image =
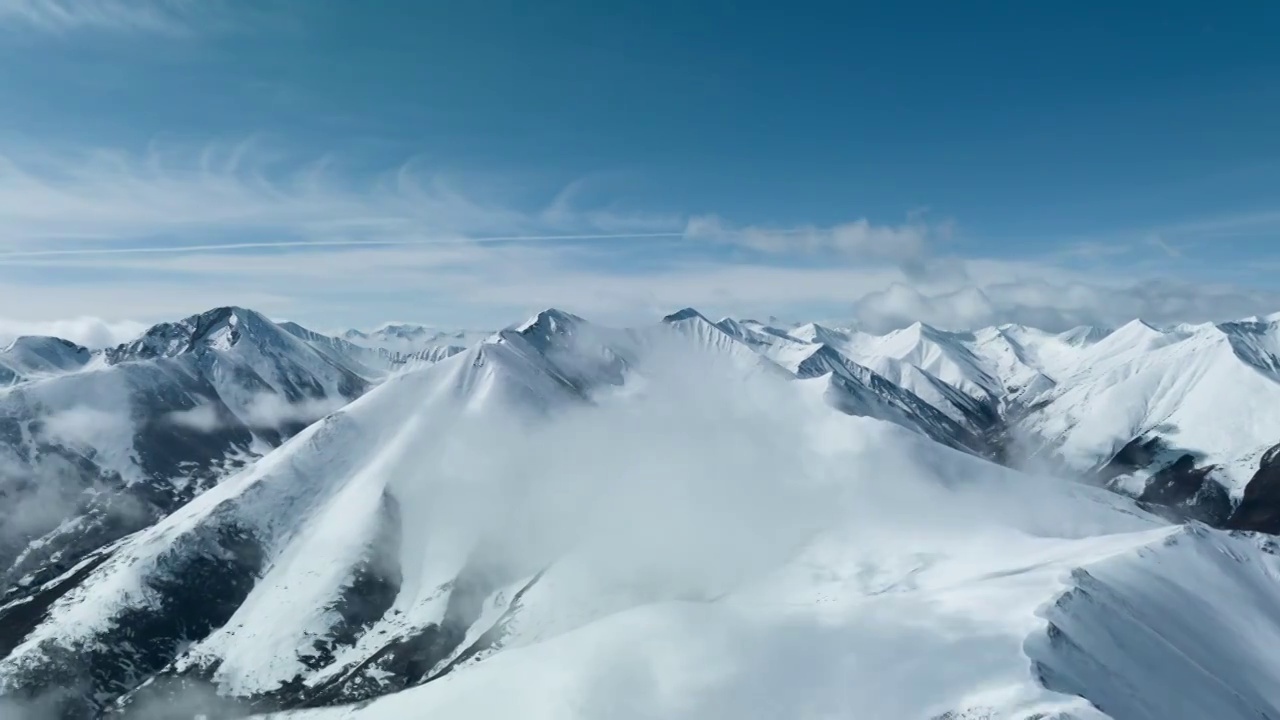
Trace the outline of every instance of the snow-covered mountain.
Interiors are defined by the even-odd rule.
[[[66,340],[52,337],[24,336],[16,339],[0,351],[0,386],[13,385],[30,380],[62,374],[83,368],[89,360],[91,355],[88,349]]]
[[[458,347],[465,348],[490,335],[492,331],[462,330],[446,330],[408,323],[388,323],[369,331],[350,329],[340,334],[341,339],[358,346],[389,351],[394,354],[406,356],[423,353],[428,353],[437,348]]]
[[[339,337],[325,335],[308,329],[292,322],[284,322],[279,325],[285,331],[301,339],[339,364],[360,371],[363,377],[370,380],[377,380],[392,372],[409,367],[433,363],[464,351],[466,347],[455,345],[429,345],[413,351],[394,351],[386,348],[356,344]]]
[[[1098,470],[1113,485],[1153,502],[1181,507],[1193,515],[1214,524],[1226,522],[1264,464],[1268,451],[1280,442],[1280,378],[1277,351],[1280,346],[1280,327],[1270,323],[1231,323],[1158,329],[1136,320],[1081,351],[1073,370],[1061,373],[1055,388],[1039,397],[1035,407],[1011,426],[1032,451],[1076,471]]]
[[[957,334],[919,325],[881,336],[812,324],[783,328],[681,310],[646,326],[616,330],[552,309],[452,351],[428,351],[407,364],[391,350],[322,335],[236,307],[154,327],[133,342],[95,354],[66,348],[27,368],[0,397],[0,552],[0,714],[39,718],[240,716],[256,712],[283,718],[923,718],[928,719],[1279,718],[1280,561],[1270,536],[1208,527],[1280,531],[1280,430],[1271,414],[1280,380],[1280,328],[1268,320],[1159,329],[1143,324],[1054,334],[1012,325]]]
[[[364,393],[371,386],[364,367],[342,364],[321,346],[304,342],[258,314],[238,308],[224,308],[153,327],[132,342],[96,353],[50,338],[21,338],[0,356],[22,372],[19,384],[0,392],[0,578],[4,602],[22,602],[41,583],[73,567],[109,543],[153,523],[318,419]],[[14,640],[11,636],[0,639],[0,651]]]
[[[1280,443],[1276,398],[1280,388],[1280,326],[1274,320],[1252,319],[1233,323],[1155,327],[1137,320],[1113,331],[1087,326],[1056,334],[1013,324],[963,333],[942,331],[919,324],[881,336],[809,323],[788,329],[749,326],[751,342],[779,346],[778,336],[829,347],[935,407],[956,422],[983,436],[998,460],[1070,476],[1090,475],[1119,491],[1212,524],[1280,532],[1280,518],[1258,510],[1259,498],[1280,497],[1280,488],[1272,487],[1269,452]]]

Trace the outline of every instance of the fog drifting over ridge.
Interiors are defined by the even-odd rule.
[[[416,549],[442,542],[474,542],[516,575],[546,572],[526,595],[527,623],[556,631],[526,638],[450,678],[376,702],[360,717],[391,718],[430,711],[445,717],[484,717],[509,703],[532,702],[528,717],[553,717],[562,710],[574,717],[679,718],[816,718],[857,709],[868,717],[905,717],[967,696],[990,664],[964,665],[960,656],[983,646],[947,647],[946,636],[963,628],[961,616],[930,617],[914,628],[873,605],[870,624],[849,619],[853,608],[806,611],[808,601],[777,594],[780,575],[828,572],[861,583],[895,583],[924,557],[940,562],[992,553],[1002,545],[1086,537],[1092,533],[1152,529],[1160,524],[1113,497],[1046,478],[1030,478],[945,449],[884,423],[840,415],[823,404],[821,381],[792,381],[721,357],[709,363],[678,340],[647,353],[625,390],[604,392],[590,406],[571,406],[526,425],[483,409],[390,466],[417,468],[387,487],[423,534],[402,548],[402,562],[421,561]],[[913,693],[884,693],[884,687],[905,682],[917,653],[936,654],[952,669],[919,679]],[[521,659],[533,653],[552,667],[562,652],[566,669],[554,679]],[[1008,682],[1017,681],[1020,663],[1015,649],[1011,664],[997,671]],[[1016,648],[1025,618],[1015,618],[1008,643]],[[486,702],[475,694],[487,676],[495,683]],[[613,649],[588,652],[587,636]],[[347,717],[336,709],[316,712],[315,717]],[[521,665],[518,677],[502,672]]]

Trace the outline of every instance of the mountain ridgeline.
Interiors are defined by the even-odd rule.
[[[0,702],[42,718],[151,717],[146,709],[197,698],[209,716],[317,709],[402,693],[478,664],[512,646],[587,624],[606,610],[594,608],[566,620],[545,604],[573,566],[555,553],[517,553],[480,531],[443,542],[421,525],[432,494],[459,492],[426,470],[459,450],[445,440],[477,417],[529,426],[642,389],[643,364],[663,347],[673,346],[726,372],[778,379],[867,430],[964,468],[963,475],[1015,478],[1054,475],[1081,481],[1064,502],[1104,507],[1123,528],[1151,532],[1163,520],[1262,533],[1280,533],[1280,324],[1258,321],[1156,328],[1138,321],[1116,329],[1078,328],[1058,334],[1014,325],[951,333],[920,324],[882,335],[813,323],[781,328],[749,320],[711,320],[689,308],[640,328],[611,329],[554,309],[495,333],[443,332],[404,324],[331,336],[240,308],[220,308],[153,327],[131,342],[94,352],[58,338],[20,338],[0,352],[0,591]],[[1061,667],[1083,641],[1050,634],[1038,645],[1042,687],[1088,698],[1098,689]],[[1128,592],[1104,579],[1079,582],[1069,606],[1097,608],[1099,592]],[[1081,619],[1064,602],[1051,615],[1063,634]],[[685,589],[669,599],[720,597],[728,587]],[[482,529],[500,511],[481,503],[473,527]],[[470,458],[505,452],[486,436]],[[1199,534],[1176,540],[1179,548],[1200,546]],[[1265,553],[1260,540],[1239,553]]]

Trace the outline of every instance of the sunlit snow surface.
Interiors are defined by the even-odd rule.
[[[444,620],[468,564],[482,554],[497,574],[458,646],[426,673],[422,683],[361,705],[286,712],[286,718],[807,719],[1247,718],[1280,717],[1280,568],[1271,545],[1257,536],[1170,525],[1104,490],[1015,472],[934,442],[910,425],[842,414],[830,406],[833,371],[795,379],[818,343],[917,367],[920,384],[957,388],[962,397],[938,393],[928,401],[958,406],[1042,369],[1052,392],[1084,411],[1111,398],[1092,380],[1052,377],[1044,353],[1098,353],[1088,368],[1114,387],[1134,386],[1155,409],[1128,423],[1181,420],[1178,407],[1162,413],[1158,392],[1208,393],[1223,352],[1269,358],[1267,346],[1209,335],[1180,351],[1205,364],[1171,389],[1157,359],[1201,335],[1189,330],[1172,336],[1126,327],[1108,339],[1055,336],[1037,346],[1017,331],[963,341],[918,327],[880,341],[810,325],[789,335],[678,314],[654,329],[612,332],[562,313],[542,315],[428,367],[400,373],[157,524],[131,537],[0,664],[0,694],[24,668],[38,667],[49,647],[86,648],[127,609],[150,608],[153,579],[209,530],[232,525],[255,538],[265,555],[261,572],[228,621],[175,653],[169,671],[205,671],[220,693],[248,697],[296,679],[316,688],[356,672],[392,639]],[[402,527],[390,558],[401,578],[388,608],[328,662],[314,668],[312,643],[335,626],[335,607],[358,563],[385,527],[388,501],[396,506]],[[1080,414],[1064,447],[1092,447]]]

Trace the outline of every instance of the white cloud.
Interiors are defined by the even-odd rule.
[[[263,393],[254,397],[245,407],[243,419],[250,425],[256,427],[278,427],[283,424],[293,422],[303,422],[308,424],[337,410],[347,403],[342,397],[332,397],[290,402],[281,395],[274,393]]]
[[[103,428],[112,428],[128,421],[127,414],[123,414],[119,411],[111,412],[88,406],[77,406],[55,413],[44,419],[45,431],[48,435],[71,446],[94,446],[103,433]]]
[[[1062,330],[1079,324],[1117,325],[1139,316],[1156,323],[1231,319],[1280,310],[1280,294],[1134,273],[1126,277],[1072,271],[1044,263],[950,258],[942,264],[948,271],[923,278],[904,267],[880,263],[797,267],[671,259],[645,271],[603,269],[597,256],[609,256],[608,246],[580,250],[534,243],[490,246],[470,244],[360,249],[317,248],[307,252],[251,257],[220,253],[59,258],[55,266],[135,273],[139,278],[68,291],[64,286],[25,285],[24,274],[0,285],[0,302],[11,308],[32,308],[50,318],[80,313],[91,303],[97,312],[150,321],[175,318],[223,304],[238,304],[319,327],[367,326],[388,317],[411,315],[416,321],[447,326],[498,327],[552,305],[604,322],[626,324],[647,321],[689,304],[709,313],[857,322],[870,329],[891,329],[919,320],[945,328],[961,329],[1011,322]]]
[[[788,228],[752,226],[736,226],[715,215],[701,215],[688,219],[684,233],[691,239],[733,244],[768,253],[811,253],[827,251],[849,256],[904,261],[920,258],[925,254],[930,238],[949,235],[949,225],[930,225],[915,219],[900,225],[875,225],[865,218],[826,227],[808,225]]]
[[[297,402],[292,402],[277,393],[267,392],[253,396],[248,402],[234,410],[242,421],[251,427],[276,428],[288,423],[302,422],[308,424],[341,408],[347,401],[341,397],[307,399]],[[201,432],[210,433],[224,426],[224,420],[214,405],[201,404],[189,409],[168,413],[164,418],[169,422]]]
[[[223,424],[216,407],[210,404],[199,404],[192,408],[185,410],[171,412],[164,416],[164,420],[175,425],[194,430],[203,433],[211,433],[220,428]]]
[[[420,321],[453,326],[499,326],[546,306],[562,306],[605,321],[638,322],[689,304],[711,313],[850,319],[878,329],[923,320],[948,328],[1014,322],[1053,327],[1076,324],[1115,324],[1140,315],[1153,321],[1217,319],[1272,312],[1280,307],[1278,294],[1162,279],[1155,266],[1129,263],[1124,275],[1070,270],[1061,257],[1019,261],[950,257],[945,252],[951,226],[912,215],[898,225],[876,225],[863,218],[829,226],[769,227],[737,224],[714,215],[678,216],[631,211],[600,200],[600,187],[579,180],[532,203],[529,187],[502,197],[470,191],[411,162],[374,176],[353,175],[332,158],[300,164],[259,141],[199,149],[154,145],[144,154],[113,152],[0,154],[0,220],[8,253],[0,252],[0,303],[23,316],[0,324],[0,334],[52,334],[100,347],[138,332],[138,323],[177,318],[220,305],[243,305],[318,326],[364,325],[405,313],[409,305]],[[88,311],[103,318],[17,327],[23,322],[79,317]],[[750,248],[759,254],[716,253],[704,252],[714,246]],[[633,253],[643,262],[634,268],[619,260]]]
[[[428,234],[456,239],[467,233],[499,234],[532,233],[541,230],[529,214],[515,211],[500,202],[472,199],[439,175],[424,175],[410,163],[360,182],[341,175],[329,160],[297,163],[251,141],[224,147],[209,146],[197,152],[155,145],[142,155],[103,150],[71,153],[0,156],[0,215],[9,241],[40,242],[39,249],[50,250],[50,240],[106,241],[179,236],[189,240],[227,240],[221,235],[237,231],[236,241],[245,241],[244,231],[258,230],[264,240],[373,239],[406,239]]]
[[[870,293],[856,301],[847,318],[868,330],[883,331],[921,321],[943,329],[962,330],[1006,323],[1022,324],[1054,331],[1085,325],[1116,327],[1137,317],[1156,324],[1233,320],[1280,309],[1280,293],[1244,290],[1239,288],[1165,280],[1154,280],[1122,285],[1106,285],[1097,283],[1036,281],[997,283],[980,288],[973,286],[929,295],[907,285],[898,284]]]
[[[130,320],[110,321],[92,317],[76,317],[71,319],[39,321],[0,318],[0,345],[6,345],[21,336],[51,336],[65,339],[93,349],[113,346],[137,337],[147,326],[143,323]],[[86,302],[84,295],[76,298],[80,310],[93,306],[93,302]]]

